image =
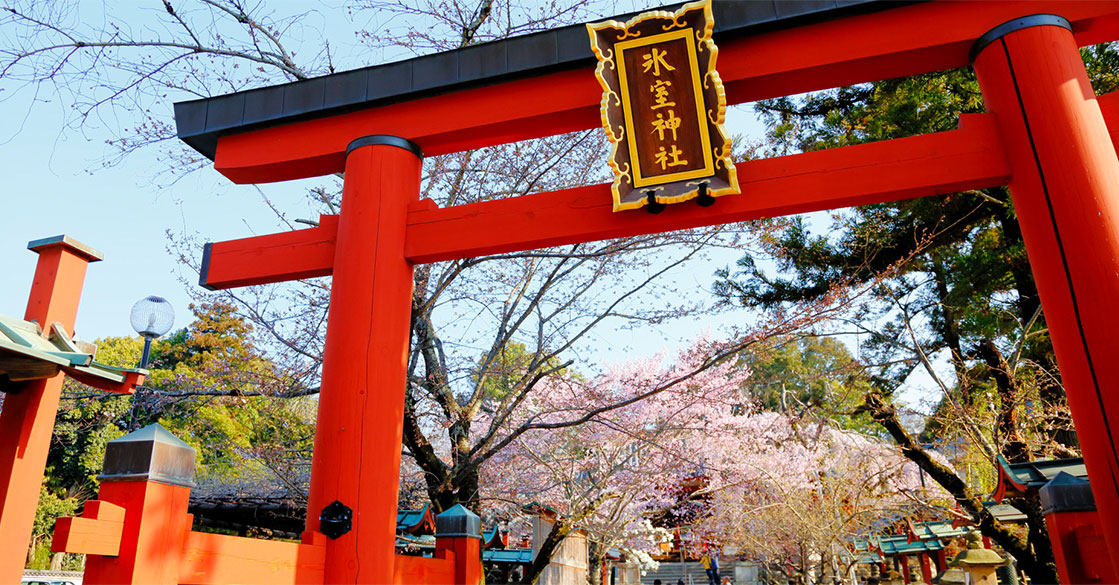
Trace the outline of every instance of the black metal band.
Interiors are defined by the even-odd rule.
[[[370,135],[353,140],[347,147],[346,152],[347,156],[354,150],[363,146],[378,145],[385,145],[394,146],[411,152],[421,160],[424,156],[422,150],[418,145],[411,141],[401,137],[390,135]]]
[[[969,51],[969,63],[973,63],[983,49],[993,42],[1010,33],[1023,29],[1038,26],[1058,26],[1071,31],[1072,27],[1068,20],[1060,16],[1051,14],[1036,14],[1022,17],[1000,24],[978,38]]]

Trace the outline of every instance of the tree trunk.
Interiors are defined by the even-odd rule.
[[[535,585],[544,570],[551,561],[553,555],[563,540],[567,537],[577,524],[592,514],[607,500],[616,496],[608,493],[600,496],[588,504],[576,515],[556,519],[532,563],[526,570],[524,582],[530,585]]]
[[[999,398],[997,417],[998,437],[1001,452],[1006,459],[1012,463],[1028,462],[1031,458],[1027,444],[1021,433],[1018,417],[1018,407],[1021,396],[1021,390],[1010,368],[992,339],[986,337],[977,344],[976,352],[988,367],[995,382]]]
[[[1032,550],[1030,541],[1017,535],[997,520],[983,504],[981,500],[967,484],[950,469],[931,458],[902,426],[893,407],[876,394],[868,394],[865,398],[865,405],[872,418],[886,429],[899,445],[904,456],[915,463],[954,497],[961,509],[968,513],[983,534],[995,542],[1018,561],[1019,568],[1036,583],[1059,583],[1058,576],[1051,552],[1047,557]],[[1040,508],[1022,511],[1032,517],[1040,512]],[[1043,520],[1038,516],[1037,520],[1043,528]]]
[[[950,358],[956,374],[959,388],[963,402],[968,405],[972,404],[973,398],[967,374],[967,365],[964,358],[959,332],[959,310],[949,304],[948,270],[938,258],[933,263],[933,273],[942,321],[939,333],[950,353]]]
[[[570,532],[571,528],[568,522],[564,520],[558,519],[553,525],[532,563],[526,570],[523,582],[532,585],[536,584],[546,567],[550,564],[552,556],[562,541]]]
[[[1052,544],[1042,512],[1039,492],[1033,491],[1013,500],[1013,504],[1027,515],[1027,539],[1037,558],[1042,562],[1055,568],[1055,558]]]
[[[604,555],[605,551],[601,545],[595,542],[588,541],[588,581],[590,585],[603,585],[602,569],[604,562]]]

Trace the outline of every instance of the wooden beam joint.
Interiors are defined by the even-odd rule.
[[[105,501],[91,500],[86,502],[82,517],[61,517],[57,521],[52,542],[52,552],[59,552],[100,555],[113,557],[118,556],[122,537],[125,512],[123,507]]]

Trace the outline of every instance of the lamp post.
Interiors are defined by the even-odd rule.
[[[133,329],[144,338],[144,345],[138,368],[143,369],[147,367],[149,361],[151,344],[154,339],[160,337],[170,331],[174,321],[174,311],[169,301],[162,297],[151,295],[137,301],[131,309],[130,320]],[[136,430],[136,406],[141,390],[146,387],[138,386],[130,408],[128,428],[131,431]]]
[[[171,304],[164,298],[152,295],[144,298],[134,304],[131,310],[130,319],[133,329],[144,338],[144,345],[139,368],[146,368],[149,360],[151,343],[155,339],[165,334],[171,329],[174,319],[174,312]]]

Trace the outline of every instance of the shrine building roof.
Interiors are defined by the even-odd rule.
[[[415,535],[424,534],[433,534],[435,530],[435,523],[434,514],[430,511],[428,503],[418,510],[398,509],[397,514],[397,534],[406,533]]]
[[[913,522],[909,523],[909,534],[910,540],[943,540],[965,536],[970,530],[967,526],[961,525],[957,525],[951,521],[928,521],[924,522]]]
[[[1071,476],[1087,480],[1087,472],[1082,458],[1072,458],[1047,460],[1016,463],[1010,463],[1001,455],[997,457],[998,465],[998,483],[991,499],[1000,502],[1011,492],[1024,493],[1028,490],[1038,490],[1061,472],[1065,472]]]
[[[178,137],[212,161],[216,155],[218,137],[254,129],[335,115],[377,106],[582,67],[591,68],[595,62],[583,23],[403,60],[299,81],[174,104]],[[879,0],[712,0],[715,42],[743,36],[891,8],[910,3]],[[676,10],[682,3],[663,5],[660,10]],[[626,20],[635,14],[613,16],[614,20]]]
[[[532,549],[488,549],[482,551],[482,558],[483,562],[492,563],[502,563],[529,564],[533,561]]]
[[[936,551],[945,547],[940,540],[927,540],[923,541],[909,542],[908,535],[902,534],[878,537],[875,548],[880,551],[883,556],[891,556],[903,554],[911,554]]]

